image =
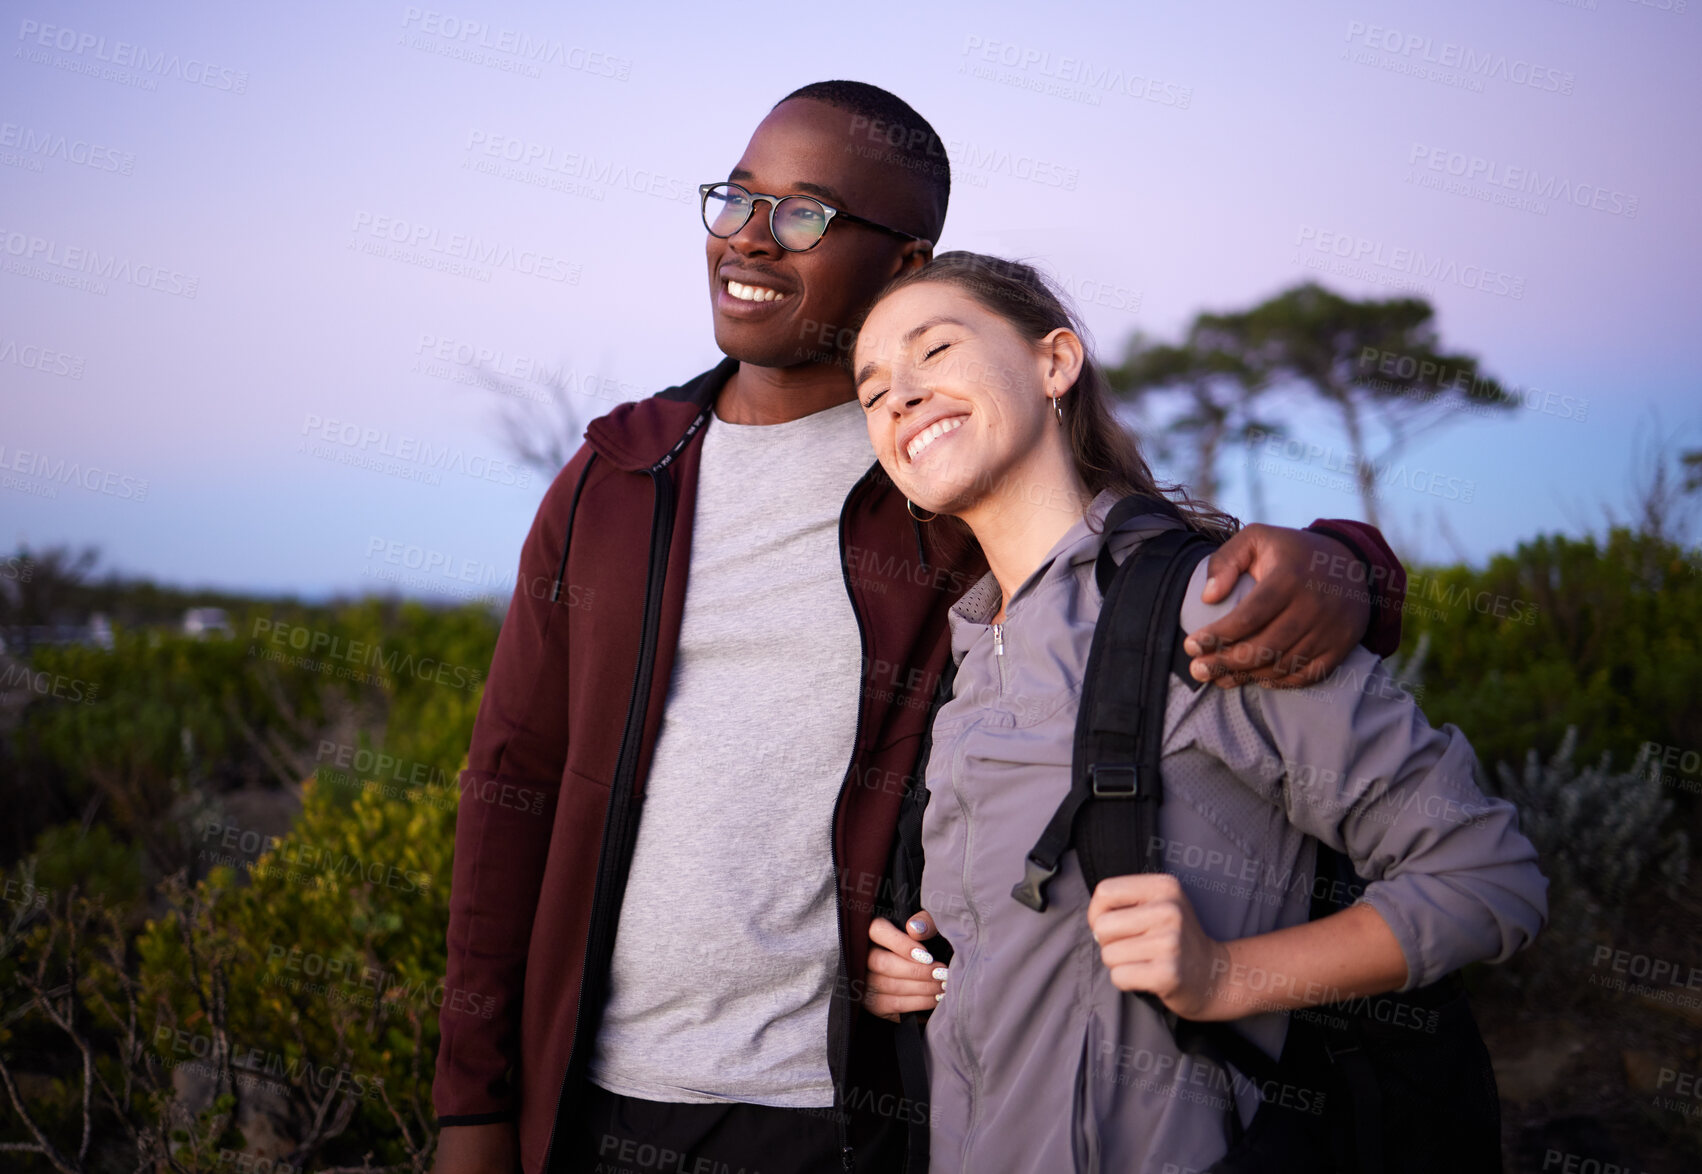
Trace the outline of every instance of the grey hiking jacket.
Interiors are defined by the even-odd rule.
[[[1067,791],[1077,702],[1101,596],[1092,576],[1100,522],[1115,499],[1103,493],[1048,557],[1012,597],[999,632],[990,627],[1001,593],[990,574],[968,592],[951,613],[953,653],[959,664],[953,698],[939,712],[926,779],[924,903],[955,950],[948,989],[926,1027],[932,1103],[931,1160],[934,1171],[1180,1173],[1208,1168],[1226,1149],[1229,1111],[1249,1122],[1260,1095],[1240,1074],[1178,1053],[1168,1029],[1148,1004],[1114,988],[1086,924],[1089,895],[1073,851],[1065,854],[1041,914],[1012,899],[1027,853]],[[1372,653],[1359,647],[1327,683],[1301,690],[1191,688],[1172,678],[1166,713],[1157,847],[1165,869],[1180,879],[1206,933],[1221,941],[1255,935],[1308,920],[1316,838],[1347,854],[1368,885],[1360,896],[1386,919],[1406,955],[1409,990],[1476,960],[1504,960],[1532,939],[1546,920],[1546,882],[1510,803],[1485,797],[1473,783],[1474,752],[1455,726],[1436,731]],[[1190,585],[1181,625],[1191,631],[1228,611],[1251,584],[1246,578],[1222,605],[1203,606],[1204,562]],[[1280,1052],[1289,1016],[1268,1010],[1236,1021],[1236,1027],[1274,1057]],[[1172,522],[1152,514],[1130,520],[1111,540],[1116,557]],[[1276,1090],[1290,1104],[1311,1112],[1316,1091]],[[1247,975],[1248,989],[1284,980]]]

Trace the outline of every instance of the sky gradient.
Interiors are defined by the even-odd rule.
[[[1385,528],[1408,560],[1482,559],[1540,532],[1600,527],[1605,505],[1622,512],[1650,440],[1702,446],[1702,261],[1696,195],[1702,175],[1702,5],[1681,0],[1500,0],[1493,4],[1097,4],[1049,15],[1031,5],[863,5],[806,16],[780,9],[499,6],[305,4],[259,12],[207,4],[146,13],[120,4],[11,4],[0,36],[0,542],[99,546],[106,566],[176,584],[312,594],[397,588],[427,600],[504,590],[545,483],[514,463],[498,415],[544,396],[543,372],[565,372],[579,427],[611,405],[682,381],[716,363],[695,186],[726,175],[769,105],[802,83],[843,76],[889,87],[934,123],[953,161],[953,201],[941,245],[1042,261],[1078,300],[1101,353],[1114,357],[1134,330],[1172,339],[1200,309],[1239,309],[1309,277],[1351,296],[1388,295],[1416,278],[1436,307],[1443,341],[1530,394],[1531,408],[1452,423],[1402,458],[1471,496],[1389,484],[1382,497]],[[1272,522],[1358,515],[1358,500],[1329,484],[1330,457],[1274,457],[1264,482]],[[1319,450],[1344,452],[1339,428],[1302,412],[1294,433]],[[1247,487],[1229,466],[1223,506],[1247,514]],[[480,354],[519,395],[477,387]]]

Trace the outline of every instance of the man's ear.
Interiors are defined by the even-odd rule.
[[[895,276],[913,271],[924,266],[933,260],[933,246],[929,241],[906,241],[901,247],[899,255],[899,264]]]

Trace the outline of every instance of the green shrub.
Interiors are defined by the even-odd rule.
[[[1617,528],[1601,546],[1595,540],[1550,536],[1521,544],[1512,555],[1497,555],[1482,571],[1462,566],[1412,572],[1402,649],[1413,649],[1426,633],[1432,638],[1423,672],[1425,710],[1433,723],[1454,722],[1468,735],[1485,766],[1521,763],[1532,748],[1543,758],[1559,749],[1569,727],[1577,727],[1576,753],[1587,762],[1609,751],[1620,761],[1632,761],[1645,742],[1702,751],[1702,579],[1681,547]]]

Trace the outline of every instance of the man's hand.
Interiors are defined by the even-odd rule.
[[[1147,873],[1105,878],[1097,885],[1085,915],[1114,985],[1120,990],[1155,994],[1172,1012],[1187,1019],[1202,1019],[1213,1013],[1213,977],[1224,967],[1213,962],[1227,957],[1225,946],[1206,935],[1177,877],[1163,873]]]
[[[490,1124],[444,1127],[440,1132],[433,1174],[521,1174],[517,1127],[513,1121]]]
[[[1184,645],[1195,679],[1231,688],[1251,681],[1267,687],[1296,687],[1318,682],[1340,665],[1364,637],[1370,618],[1370,597],[1363,584],[1327,573],[1357,559],[1343,543],[1319,534],[1255,523],[1242,528],[1211,556],[1202,602],[1215,603],[1225,598],[1243,571],[1250,574],[1257,583],[1228,615],[1188,635]]]
[[[871,920],[869,935],[873,944],[868,955],[867,993],[864,1004],[867,1010],[880,1017],[897,1023],[902,1012],[931,1010],[943,996],[948,972],[946,967],[934,964],[932,956],[919,944],[935,934],[932,917],[924,911],[911,918],[904,932],[882,916]]]

